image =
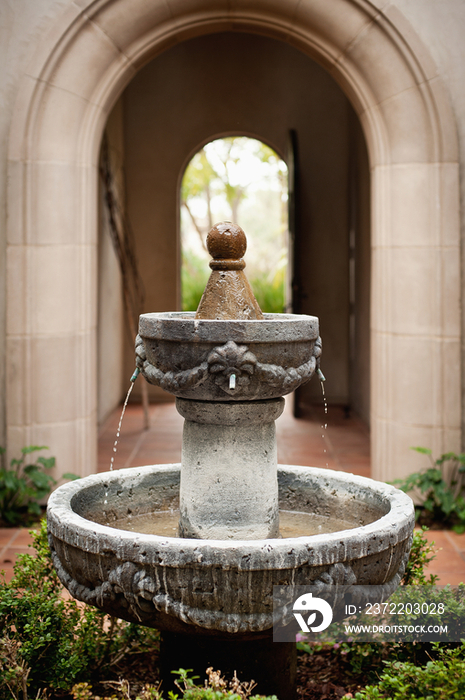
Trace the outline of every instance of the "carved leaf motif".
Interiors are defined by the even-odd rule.
[[[249,374],[253,374],[257,360],[254,354],[248,350],[248,346],[239,346],[233,341],[228,341],[224,346],[216,347],[210,354],[207,359],[209,366],[210,372],[215,373],[221,372],[227,374],[231,373],[232,371],[240,373],[244,372]]]

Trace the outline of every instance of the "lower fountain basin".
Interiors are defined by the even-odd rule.
[[[202,540],[146,534],[115,528],[119,519],[178,508],[179,499],[180,464],[127,469],[95,475],[63,485],[50,496],[47,514],[49,538],[54,563],[61,581],[74,597],[120,618],[164,630],[184,633],[233,635],[244,639],[270,630],[272,626],[273,586],[319,584],[380,586],[386,595],[398,586],[408,560],[414,523],[414,505],[407,495],[391,486],[351,474],[307,467],[281,466],[278,470],[280,508],[286,511],[313,513],[325,517],[341,517],[352,524],[352,528],[326,534],[261,540]]]

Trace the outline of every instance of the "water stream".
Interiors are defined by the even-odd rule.
[[[324,383],[325,379],[323,375],[320,372],[320,382],[322,393],[324,405],[325,421],[321,426],[323,431],[322,438],[325,442],[325,432],[328,427],[327,419],[328,409],[328,404],[325,393]],[[327,451],[324,447],[324,454],[327,455]],[[328,467],[328,461],[326,461],[326,467]]]
[[[131,383],[126,396],[123,406],[116,434],[116,438],[113,447],[113,454],[110,461],[110,471],[113,471],[114,462],[117,449],[118,442],[120,435],[122,423],[126,409],[131,393],[133,389],[136,376],[131,377]]]

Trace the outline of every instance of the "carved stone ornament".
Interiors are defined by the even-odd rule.
[[[326,600],[331,606],[333,613],[333,621],[343,620],[347,616],[346,609],[347,604],[355,605],[359,610],[370,603],[381,603],[386,601],[398,588],[405,572],[414,535],[411,533],[404,544],[405,549],[397,570],[390,579],[381,584],[375,585],[360,585],[354,570],[355,563],[338,562],[332,565],[315,580],[305,584],[309,591],[315,596]],[[280,626],[286,626],[294,621],[294,603],[298,595],[292,586],[280,588],[279,598],[280,602]],[[302,582],[299,582],[298,586],[302,586]]]
[[[142,565],[131,562],[117,564],[108,572],[106,580],[91,588],[77,582],[61,563],[50,538],[53,563],[61,580],[73,597],[118,616],[156,627],[159,622],[158,614],[169,615],[188,625],[230,633],[256,632],[268,629],[273,625],[272,606],[273,581],[269,580],[262,593],[262,606],[265,611],[228,611],[221,605],[215,610],[197,606],[178,590],[170,591],[170,587],[161,572],[149,571]],[[385,584],[370,586],[357,584],[357,577],[350,563],[334,563],[316,579],[307,583],[300,579],[296,585],[308,585],[314,594],[327,600],[333,609],[333,620],[345,618],[344,605],[349,602],[359,607],[371,602],[384,602],[398,588],[408,560],[412,539],[412,535],[405,544],[405,551],[398,570]],[[283,622],[288,625],[293,619],[293,604],[296,596],[293,585],[288,585],[286,591],[287,604],[283,606]],[[281,572],[281,577],[291,577],[291,571]],[[350,598],[346,597],[350,590]]]
[[[214,629],[231,634],[262,631],[270,628],[272,624],[272,617],[270,612],[228,612],[224,610],[212,610],[207,607],[197,607],[182,599],[176,599],[165,586],[158,575],[154,577],[143,567],[132,562],[119,564],[109,572],[107,580],[92,588],[77,582],[64,567],[56,553],[51,542],[52,560],[61,581],[74,598],[114,615],[150,626],[163,628],[157,614],[166,615],[179,620],[183,623],[205,629]]]
[[[237,393],[237,390],[242,391],[247,391],[251,378],[255,371],[257,364],[257,359],[253,353],[249,351],[247,346],[243,345],[238,345],[233,341],[228,341],[225,345],[215,348],[208,356],[207,361],[209,368],[209,372],[215,376],[215,382],[221,389],[227,393]],[[231,390],[229,388],[230,376],[234,374],[236,378],[235,389]]]
[[[261,363],[246,345],[238,345],[232,340],[227,341],[224,345],[215,347],[208,355],[206,360],[191,369],[164,372],[152,364],[147,359],[143,337],[137,335],[135,347],[137,366],[149,383],[159,386],[170,393],[175,394],[201,386],[209,377],[225,393],[235,397],[251,398],[257,394],[257,385],[267,385],[274,388],[277,394],[282,395],[290,393],[313,376],[321,355],[321,338],[316,339],[310,360],[295,368],[287,368],[274,364]],[[230,388],[230,377],[233,373],[236,379],[234,388]]]
[[[135,344],[136,364],[148,382],[174,394],[185,389],[197,387],[207,378],[209,367],[207,362],[203,362],[196,367],[186,370],[164,372],[153,365],[147,360],[144,342],[140,335],[137,335]]]
[[[389,598],[398,587],[405,572],[413,539],[412,533],[407,540],[405,552],[400,562],[399,568],[392,578],[382,584],[374,585],[357,585],[357,577],[351,565],[343,563],[335,563],[328,571],[323,573],[312,585],[312,589],[316,590],[318,595],[324,597],[325,590],[329,591],[335,619],[344,617],[343,611],[345,604],[350,603],[360,608],[368,603],[383,602]],[[350,597],[346,598],[349,592]]]

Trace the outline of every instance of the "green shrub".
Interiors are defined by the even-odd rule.
[[[27,456],[35,452],[50,449],[45,446],[29,446],[21,449],[22,455],[19,459],[12,458],[9,470],[4,463],[5,448],[0,447],[0,453],[2,460],[0,468],[0,518],[5,524],[13,526],[20,524],[29,525],[40,517],[42,512],[41,502],[50,494],[52,487],[57,481],[47,472],[55,466],[55,457],[37,456],[34,461],[26,461]],[[65,474],[63,478],[77,478],[73,475]]]
[[[335,639],[335,643],[330,647],[332,653],[354,678],[362,678],[364,683],[377,681],[385,660],[398,661],[407,661],[418,664],[426,663],[428,659],[427,653],[431,648],[431,644],[421,644],[413,642],[403,643],[355,642],[339,641]],[[431,573],[428,578],[425,569],[436,555],[434,543],[429,543],[425,536],[427,528],[423,527],[421,531],[414,532],[410,555],[401,584],[405,586],[433,586],[439,578]],[[302,634],[300,639],[297,643],[297,648],[300,652],[317,653],[322,649],[321,645],[306,642]],[[451,607],[461,608],[461,603],[450,600]],[[458,596],[462,600],[464,591],[460,590]],[[454,598],[452,591],[449,595]]]
[[[439,644],[433,645],[433,651],[437,654],[437,658],[432,658],[423,666],[419,666],[415,663],[410,661],[385,661],[385,669],[381,676],[378,684],[369,686],[354,695],[355,700],[377,700],[384,698],[391,700],[462,700],[465,696],[465,642],[455,648],[441,648]]]
[[[414,450],[427,456],[431,466],[423,471],[410,474],[404,479],[400,479],[392,482],[405,492],[414,492],[420,503],[416,507],[417,516],[424,518],[430,523],[438,523],[445,527],[450,527],[458,533],[465,533],[465,454],[445,453],[435,460],[430,449],[416,446]]]
[[[276,271],[272,280],[267,274],[256,276],[250,280],[253,291],[261,310],[265,313],[283,313],[285,310],[285,289],[284,285],[285,279],[285,270],[281,268]]]
[[[431,573],[427,579],[425,569],[428,565],[436,556],[434,542],[429,543],[424,534],[429,528],[423,526],[421,530],[414,532],[412,545],[410,555],[402,581],[402,585],[434,585],[437,581],[439,577]]]
[[[197,684],[198,677],[193,677],[188,674],[193,672],[189,669],[181,669],[173,672],[178,676],[178,680],[175,682],[182,694],[182,700],[248,700],[257,700],[266,696],[252,696],[252,691],[256,685],[254,681],[246,682],[241,682],[235,673],[232,680],[228,683],[221,675],[221,671],[214,671],[212,667],[206,670],[208,679],[203,686]],[[180,696],[176,693],[169,693],[170,700],[176,700]],[[276,696],[268,696],[268,700],[277,700]]]
[[[75,683],[92,680],[93,676],[112,666],[125,654],[151,647],[158,638],[157,632],[110,617],[92,607],[79,605],[73,600],[65,599],[61,596],[62,586],[53,567],[47,541],[45,520],[39,532],[33,534],[37,556],[26,554],[20,555],[14,569],[14,575],[10,583],[3,583],[0,587],[0,699],[25,698],[25,689],[34,698],[46,691],[70,691]]]
[[[190,251],[183,251],[182,256],[181,281],[182,311],[196,311],[209,277],[210,270],[206,261]]]
[[[191,669],[181,669],[173,672],[179,677],[175,683],[182,695],[169,691],[168,700],[277,700],[276,696],[260,696],[251,694],[255,686],[254,682],[241,682],[235,674],[233,680],[228,683],[221,675],[221,671],[214,671],[212,667],[206,670],[208,679],[203,686],[197,684],[198,677],[189,675],[193,673]],[[146,685],[141,693],[134,695],[128,682],[124,680],[107,683],[117,692],[104,699],[94,695],[90,684],[86,683],[78,684],[73,687],[73,700],[162,700],[162,694],[159,686]]]
[[[444,700],[448,698],[459,700],[465,696],[465,645],[430,643],[407,642],[401,643],[343,643],[334,645],[333,652],[343,664],[347,665],[354,677],[358,677],[371,684],[353,695],[344,696],[347,700],[352,697],[356,700],[414,700]],[[421,531],[415,532],[409,561],[402,581],[402,585],[429,586],[436,584],[437,577],[433,575],[427,577],[425,569],[434,557],[434,543],[429,543],[424,535],[427,528],[423,527]],[[465,585],[461,583],[458,589],[445,589],[440,595],[443,602],[447,599],[447,609],[450,616],[458,615],[462,618]],[[419,596],[427,589],[418,589]],[[431,594],[427,594],[428,601],[433,600]]]

